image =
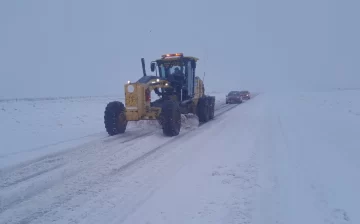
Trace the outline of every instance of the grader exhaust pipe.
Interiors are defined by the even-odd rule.
[[[142,67],[143,71],[143,76],[146,76],[145,61],[144,58],[141,58]]]

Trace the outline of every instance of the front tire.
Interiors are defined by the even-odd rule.
[[[179,135],[181,127],[181,116],[180,107],[178,103],[174,101],[170,100],[163,103],[161,112],[159,117],[159,121],[162,126],[163,132],[164,135],[170,137]]]
[[[111,136],[124,133],[126,129],[127,125],[127,121],[125,112],[126,110],[124,104],[120,102],[116,101],[107,104],[104,114],[104,120],[105,128],[108,134]]]

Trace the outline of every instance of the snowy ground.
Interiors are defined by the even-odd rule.
[[[0,131],[1,138],[0,147],[0,168],[20,162],[56,151],[62,150],[64,146],[72,146],[76,143],[82,143],[94,138],[107,136],[103,129],[103,113],[106,102],[116,99],[116,97],[90,97],[88,98],[54,99],[44,100],[22,100],[0,101],[0,118],[1,122]]]
[[[26,158],[25,150],[2,150],[3,161],[10,160],[9,165],[0,175],[0,223],[95,223],[142,223],[146,224],[173,223],[254,223],[293,224],[302,223],[351,224],[360,223],[358,210],[360,179],[359,145],[360,139],[356,138],[360,125],[360,91],[355,91],[273,94],[262,94],[238,106],[227,105],[219,98],[214,120],[197,128],[184,129],[176,138],[164,138],[159,128],[147,131],[135,126],[122,136],[107,137],[103,130],[102,115],[105,101],[83,102],[83,109],[71,115],[76,118],[80,114],[90,114],[87,128],[64,119],[69,125],[67,130],[79,128],[90,132],[69,133],[69,137],[75,138],[98,132],[97,136],[75,147],[65,146],[48,156],[39,158],[37,152],[33,161],[15,160],[11,153],[16,152]],[[18,144],[28,149],[36,147],[35,140],[23,139]],[[5,132],[8,148],[15,135]],[[42,119],[49,119],[43,109]],[[49,142],[53,135],[48,134]],[[85,113],[90,109],[93,113]],[[9,110],[14,107],[5,107]]]
[[[107,138],[107,133],[105,132],[103,120],[104,112],[107,103],[114,100],[124,101],[121,96],[114,96],[112,97],[87,97],[34,99],[12,100],[0,100],[0,119],[1,123],[0,130],[0,136],[2,136],[0,143],[0,169],[32,159],[47,155],[51,152],[56,152],[63,151],[64,148],[74,147],[90,141],[102,138]],[[143,122],[139,122],[135,124],[129,124],[129,128],[136,128],[139,132],[143,127]],[[210,93],[217,98],[218,102],[222,102],[226,94],[218,93]],[[149,126],[144,127],[148,130]]]

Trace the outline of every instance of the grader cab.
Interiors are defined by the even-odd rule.
[[[134,82],[129,81],[125,86],[125,105],[121,102],[117,101],[111,102],[106,106],[104,118],[105,127],[109,135],[114,135],[124,133],[126,129],[128,121],[151,120],[158,120],[162,127],[164,135],[169,136],[175,136],[180,133],[181,125],[181,114],[192,114],[197,115],[199,122],[203,123],[213,119],[214,115],[215,96],[205,96],[204,83],[195,73],[198,58],[185,56],[181,53],[163,55],[161,58],[151,62],[150,66],[152,72],[156,72],[156,75],[147,76],[146,72],[144,58],[141,59],[143,71],[143,75],[138,81]],[[159,99],[152,101],[151,96],[152,90],[158,95]]]

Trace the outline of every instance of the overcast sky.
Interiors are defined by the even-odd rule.
[[[0,8],[0,97],[25,97],[123,94],[123,83],[129,80],[137,80],[142,74],[140,58],[145,57],[149,74],[149,62],[166,53],[180,52],[200,58],[197,74],[201,76],[206,71],[205,85],[208,90],[227,91],[234,89],[248,89],[254,91],[291,90],[312,90],[339,87],[359,87],[360,32],[359,27],[360,16],[359,11],[360,1],[356,0],[257,0],[184,0],[180,1],[162,0],[108,0],[104,1],[84,0],[63,0],[59,1],[39,0],[1,0]]]

